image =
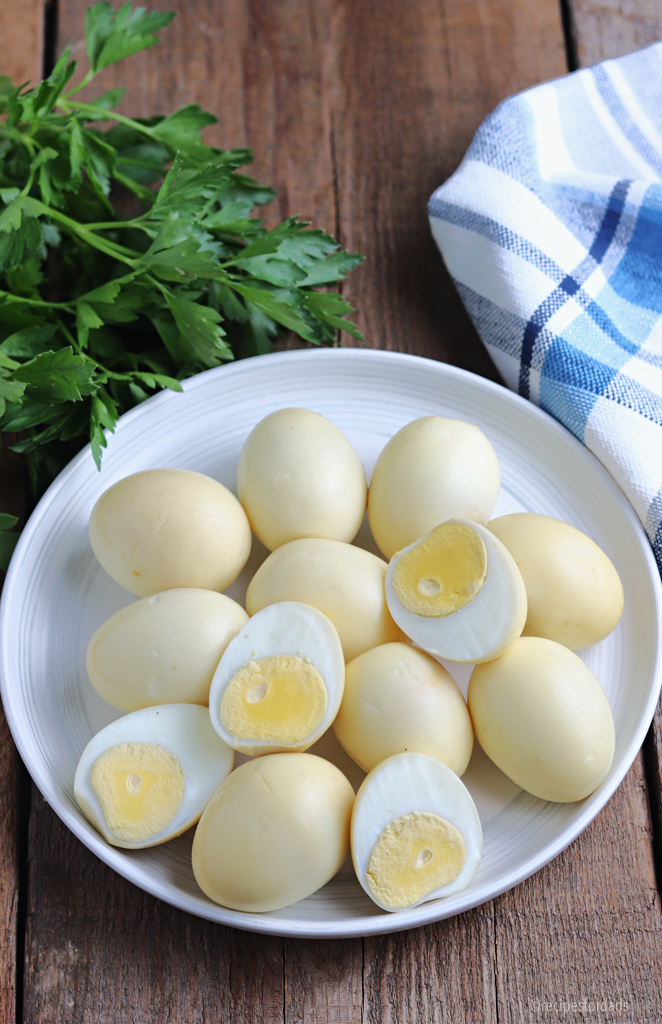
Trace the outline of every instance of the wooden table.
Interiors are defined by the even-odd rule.
[[[505,895],[454,919],[400,934],[348,941],[302,941],[257,936],[201,921],[145,895],[101,863],[69,833],[29,781],[3,721],[0,772],[0,1022],[119,1024],[196,1024],[216,1022],[412,1022],[514,1022],[549,1020],[662,1022],[662,916],[656,876],[662,879],[662,715],[660,710],[647,740],[619,790],[587,831],[547,868]],[[132,86],[125,109],[145,116],[197,101],[220,117],[208,141],[255,148],[255,175],[273,183],[280,195],[271,218],[301,213],[368,257],[344,288],[369,345],[445,360],[496,379],[497,375],[471,326],[431,240],[426,218],[426,198],[456,167],[482,118],[509,94],[598,59],[623,53],[662,37],[662,6],[654,0],[521,0],[158,0],[157,6],[180,11],[160,46],[121,65],[121,83]],[[3,0],[0,15],[1,68],[19,80],[34,79],[68,40],[81,40],[85,0]],[[2,509],[15,513],[24,503],[21,461],[2,456]],[[538,1009],[536,1004],[612,1000],[628,1004],[622,1012]],[[110,68],[104,86],[116,83]]]

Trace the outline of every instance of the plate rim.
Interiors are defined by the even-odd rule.
[[[519,869],[502,876],[501,883],[485,885],[461,908],[445,910],[443,901],[426,903],[409,911],[361,918],[300,923],[280,920],[275,927],[273,919],[255,914],[247,914],[203,902],[195,910],[189,905],[190,897],[175,889],[166,896],[150,877],[137,879],[132,860],[123,859],[72,811],[41,770],[32,763],[31,751],[26,747],[7,674],[6,620],[13,593],[19,588],[23,554],[53,500],[66,488],[69,479],[83,461],[91,459],[89,443],[58,475],[38,503],[22,533],[9,566],[0,603],[0,692],[9,728],[20,755],[41,794],[61,820],[88,849],[113,870],[145,892],[178,909],[213,922],[258,933],[301,938],[348,938],[404,931],[464,913],[508,891],[552,861],[578,837],[608,802],[633,764],[654,715],[662,682],[662,648],[659,630],[655,637],[650,688],[644,711],[615,775],[586,800],[580,814],[536,855],[530,857]],[[347,361],[372,360],[395,364],[422,365],[441,377],[461,379],[470,386],[493,395],[542,424],[565,443],[576,447],[593,465],[629,521],[646,565],[658,621],[662,610],[662,582],[648,538],[627,497],[597,457],[566,428],[538,406],[500,384],[459,367],[422,356],[379,349],[359,348],[335,348],[327,349],[298,349],[252,357],[204,371],[181,382],[185,393],[220,376],[220,380],[251,372],[258,359],[260,365],[332,360]],[[172,399],[164,391],[124,414],[118,422],[128,430],[158,404]],[[112,445],[112,435],[105,431],[107,438]]]

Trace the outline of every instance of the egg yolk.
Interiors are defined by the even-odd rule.
[[[102,809],[108,828],[116,838],[129,842],[143,841],[160,833],[172,822],[182,802],[184,794],[184,776],[180,762],[174,755],[160,746],[144,743],[129,743],[125,742],[109,749],[96,760],[91,770],[90,783]]]
[[[449,822],[434,813],[417,811],[397,818],[382,831],[372,851],[366,873],[366,881],[370,890],[379,902],[391,909],[404,909],[423,899],[431,893],[453,881],[460,874],[466,859],[466,847],[461,833]]]
[[[395,593],[401,604],[412,613],[427,617],[439,617],[458,611],[472,600],[481,589],[487,575],[487,553],[483,540],[477,532],[464,524],[449,522],[436,527],[431,533],[398,559],[393,572],[392,582]]]
[[[327,692],[320,674],[310,662],[296,656],[276,655],[246,664],[229,682],[222,699],[220,714],[225,729],[237,739],[256,740],[267,740],[289,745],[304,741],[321,723],[327,708]]]

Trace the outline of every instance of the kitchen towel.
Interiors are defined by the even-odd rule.
[[[475,326],[507,385],[546,410],[575,434],[603,462],[626,494],[647,531],[662,571],[662,47],[662,42],[625,57],[607,61],[529,90],[503,102],[481,125],[459,169],[429,200],[431,229],[450,273]]]

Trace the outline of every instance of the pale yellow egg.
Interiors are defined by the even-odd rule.
[[[402,634],[395,624],[387,607],[384,590],[384,579],[388,566],[383,560],[368,551],[340,541],[320,539],[295,540],[280,547],[267,558],[253,578],[247,592],[246,605],[250,616],[269,605],[284,601],[299,601],[317,608],[332,621],[339,634],[345,659],[349,661],[370,648],[402,639]]]
[[[181,588],[146,597],[120,610],[103,623],[93,635],[88,646],[86,664],[89,677],[97,692],[110,704],[127,712],[164,703],[190,703],[207,705],[212,678],[224,649],[249,618],[240,605],[225,595],[212,591],[193,588]]]
[[[521,637],[505,654],[493,661],[475,667],[469,683],[468,702],[476,737],[487,756],[516,784],[541,799],[562,802],[578,801],[590,795],[608,775],[614,755],[615,739],[614,721],[609,701],[599,681],[581,659],[566,647],[546,639]]]
[[[89,531],[92,548],[102,566],[116,582],[137,595],[146,596],[175,588],[186,587],[223,591],[235,580],[247,560],[251,546],[250,527],[245,513],[236,497],[220,483],[203,474],[181,469],[153,469],[130,475],[110,487],[97,501],[91,513]]]
[[[219,788],[210,801],[201,818],[195,834],[192,853],[193,871],[198,885],[211,899],[225,907],[253,913],[279,909],[304,898],[323,886],[341,867],[349,852],[349,832],[354,793],[345,776],[331,762],[307,753],[279,753],[265,756],[239,766]]]
[[[500,470],[495,450],[477,425],[438,416],[428,416],[411,422],[395,434],[383,449],[376,463],[369,488],[368,509],[370,525],[376,543],[387,559],[449,518],[463,518],[485,525],[492,511],[500,489]]]
[[[344,434],[324,416],[306,409],[283,409],[269,415],[259,422],[248,437],[240,456],[237,479],[239,497],[247,513],[254,533],[270,551],[297,538],[320,537],[349,542],[354,538],[360,527],[366,507],[367,486],[364,468],[356,452]]]
[[[549,639],[575,650],[596,644],[612,632],[621,618],[624,600],[623,589],[618,573],[608,557],[596,543],[579,530],[557,519],[533,513],[518,513],[497,518],[488,522],[488,529],[497,536],[513,556],[523,577],[528,601],[528,612],[523,635]]]
[[[391,755],[406,752],[417,752],[437,758],[461,776],[467,768],[473,748],[473,731],[467,706],[458,687],[446,669],[426,653],[404,643],[390,643],[365,652],[346,666],[344,695],[333,729],[343,748],[367,772]]]

